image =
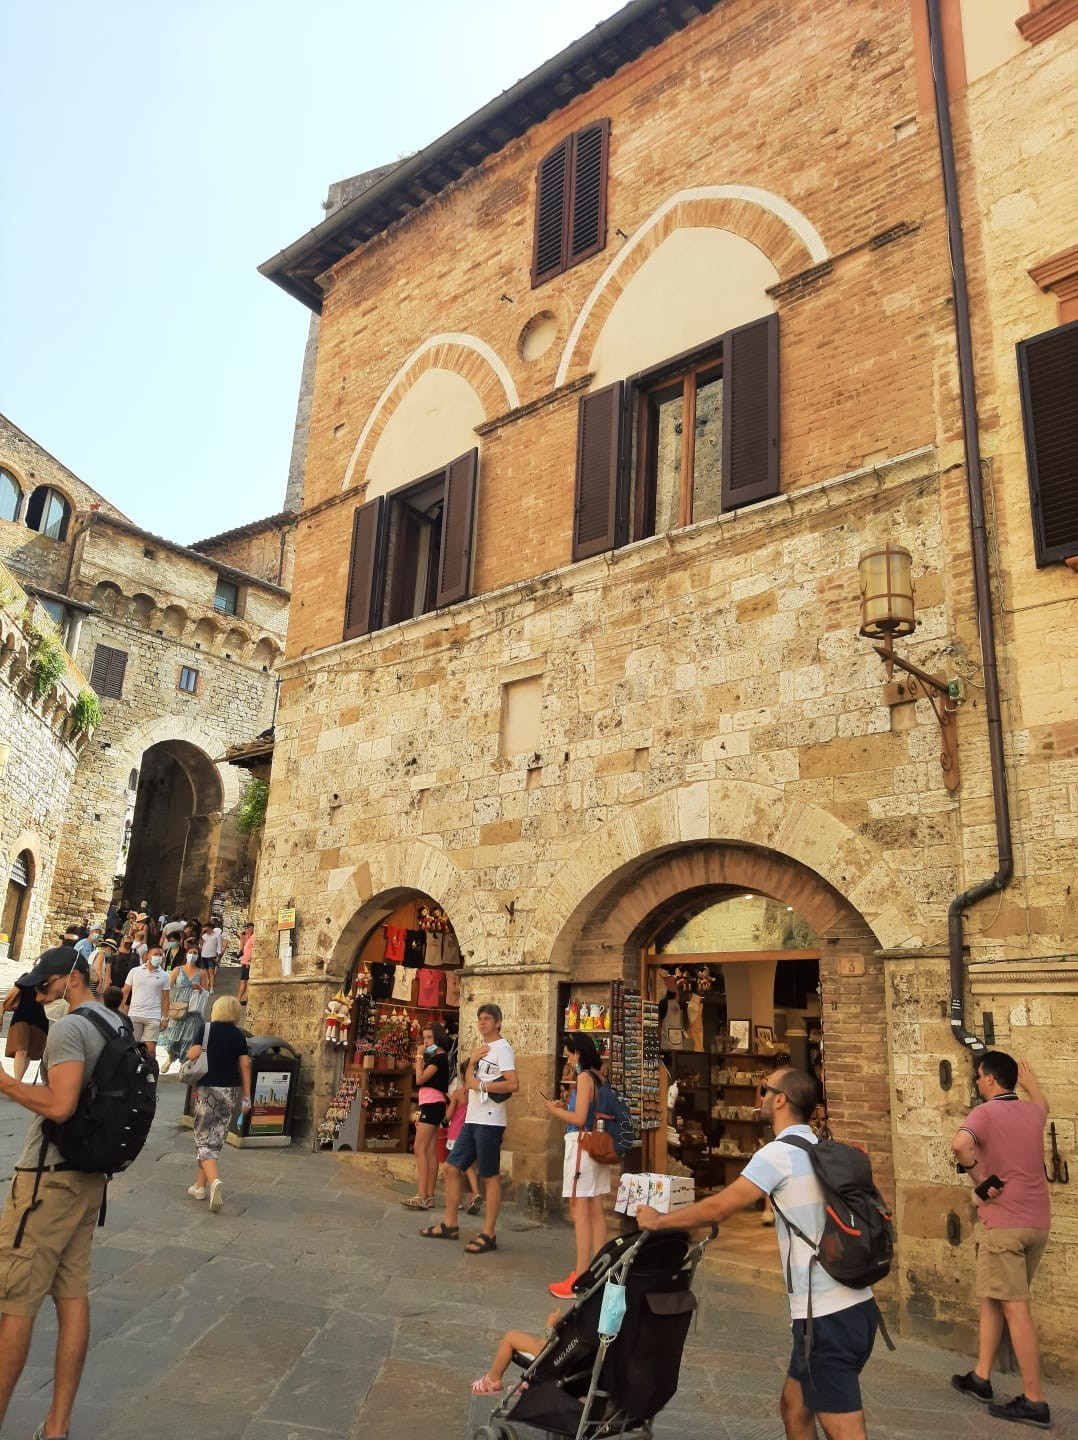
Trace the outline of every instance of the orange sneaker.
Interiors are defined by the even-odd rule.
[[[552,1283],[548,1288],[550,1293],[557,1299],[570,1299],[574,1297],[573,1285],[577,1277],[576,1271],[571,1271],[567,1279],[561,1282]]]

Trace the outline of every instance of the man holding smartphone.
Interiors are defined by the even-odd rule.
[[[988,1405],[992,1416],[1047,1430],[1051,1415],[1041,1387],[1039,1348],[1031,1311],[1029,1287],[1048,1239],[1051,1218],[1048,1187],[1044,1167],[1044,1131],[1049,1107],[1030,1065],[999,1051],[986,1051],[977,1064],[976,1086],[981,1100],[956,1133],[951,1145],[959,1167],[971,1176],[978,1199],[976,1287],[980,1302],[979,1353],[975,1370],[951,1378],[956,1389]],[[1006,1403],[995,1402],[990,1375],[1006,1322],[1023,1380],[1023,1393]],[[1015,1091],[1019,1083],[1030,1098],[1023,1101]]]

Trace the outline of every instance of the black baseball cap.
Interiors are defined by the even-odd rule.
[[[57,976],[65,976],[74,971],[85,977],[89,977],[89,968],[86,960],[71,946],[60,946],[49,949],[40,956],[33,969],[18,979],[16,983],[20,989],[39,988]]]

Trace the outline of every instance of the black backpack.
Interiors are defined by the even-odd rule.
[[[106,1040],[88,1083],[82,1089],[75,1111],[65,1122],[42,1121],[42,1144],[31,1203],[22,1219],[13,1247],[18,1249],[29,1214],[39,1206],[38,1193],[49,1143],[55,1144],[63,1157],[64,1167],[81,1172],[104,1174],[107,1178],[128,1168],[143,1148],[157,1110],[157,1068],[125,1023],[119,1030],[97,1012],[99,1006],[83,1005],[71,1012],[90,1022]],[[103,1195],[98,1225],[104,1224],[107,1203]]]
[[[800,1238],[814,1253],[809,1270],[808,1320],[806,1327],[806,1349],[811,1348],[811,1268],[818,1263],[833,1280],[854,1289],[872,1286],[889,1274],[894,1251],[892,1212],[874,1183],[870,1159],[864,1150],[826,1137],[814,1142],[782,1133],[777,1139],[806,1152],[825,1198],[824,1229],[817,1243],[786,1217],[772,1197],[772,1207],[791,1233]],[[894,1347],[879,1315],[879,1328],[889,1349]],[[788,1273],[788,1289],[793,1287]]]

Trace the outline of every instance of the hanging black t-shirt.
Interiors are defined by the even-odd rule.
[[[198,1083],[198,1087],[237,1088],[242,1084],[239,1062],[240,1057],[249,1053],[246,1036],[243,1031],[230,1022],[215,1021],[210,1023],[207,1048],[208,1054],[208,1070]]]

